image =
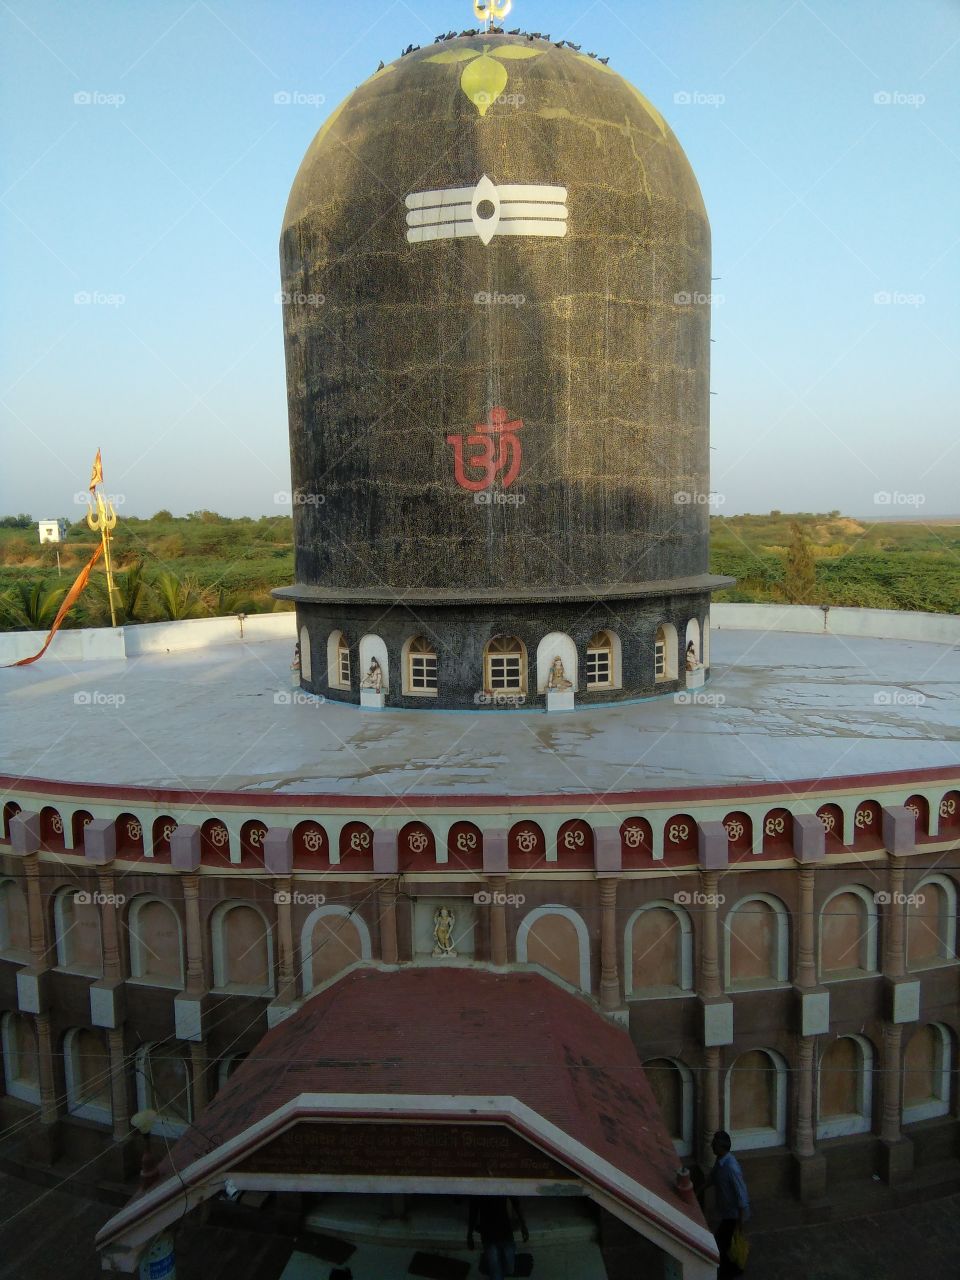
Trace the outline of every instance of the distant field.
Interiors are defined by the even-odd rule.
[[[766,515],[713,516],[711,523],[711,571],[737,577],[737,587],[718,594],[718,600],[772,603],[790,598],[785,557],[797,522],[815,563],[812,603],[939,612],[960,612],[960,519],[866,521],[830,514],[772,512]],[[292,519],[287,516],[230,519],[208,511],[177,518],[164,511],[149,519],[121,518],[113,544],[121,603],[121,622],[278,610],[269,590],[293,581]],[[49,626],[64,592],[97,543],[84,523],[73,524],[60,555],[64,573],[58,580],[54,549],[38,545],[36,526],[8,527],[17,517],[6,517],[0,524],[0,629]],[[109,614],[100,566],[65,625],[108,625]]]

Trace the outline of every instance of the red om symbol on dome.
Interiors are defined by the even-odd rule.
[[[502,488],[508,487],[518,477],[522,455],[521,443],[516,433],[522,426],[522,420],[508,421],[508,413],[503,407],[494,407],[489,412],[487,422],[478,424],[466,438],[467,447],[476,451],[472,457],[464,459],[464,436],[448,434],[445,441],[454,448],[454,467],[456,481],[461,488],[473,492],[489,489],[502,472]],[[484,472],[480,479],[470,479],[465,472],[465,467]]]

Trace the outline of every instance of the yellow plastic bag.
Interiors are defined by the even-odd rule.
[[[737,1227],[734,1231],[728,1251],[729,1258],[741,1271],[745,1270],[749,1253],[750,1245],[743,1232]]]

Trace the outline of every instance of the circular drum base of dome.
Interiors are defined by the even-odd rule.
[[[440,603],[395,599],[390,603],[297,601],[297,616],[303,688],[333,701],[361,704],[370,691],[383,693],[383,706],[416,709],[511,709],[526,706],[547,706],[547,691],[573,696],[575,705],[595,705],[676,692],[692,681],[701,683],[709,658],[703,647],[710,601],[710,590],[687,591],[622,599],[602,599]]]

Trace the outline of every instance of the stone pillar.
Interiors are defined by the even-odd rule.
[[[52,1036],[49,1015],[41,1012],[35,1018],[38,1047],[38,1064],[41,1123],[47,1124],[55,1123],[58,1115],[57,1102],[56,1073],[54,1069]]]
[[[797,986],[804,988],[816,986],[818,977],[817,973],[815,947],[815,915],[814,900],[815,874],[812,867],[803,867],[798,871],[799,887],[799,916],[797,970]]]
[[[381,959],[385,964],[398,964],[398,954],[396,908],[396,895],[393,878],[381,882],[378,888],[378,909],[380,929]]]
[[[601,878],[598,883],[600,914],[601,952],[600,1003],[603,1009],[612,1010],[621,1007],[620,982],[618,960],[618,940],[616,904],[618,882],[615,876]]]
[[[291,877],[285,877],[274,880],[277,914],[278,948],[278,1001],[285,1004],[291,1003],[296,997],[296,970],[292,918],[292,904],[293,882]]]
[[[802,1036],[799,1042],[797,1096],[796,1155],[802,1159],[812,1157],[814,1153],[814,1125],[813,1121],[814,1101],[814,1060],[816,1040],[814,1036]]]
[[[902,858],[891,857],[888,875],[888,887],[889,901],[886,908],[885,921],[884,973],[887,978],[894,979],[903,977],[905,973],[904,888],[904,862]]]
[[[883,1028],[882,1037],[882,1085],[881,1138],[888,1143],[897,1143],[901,1137],[900,1121],[902,1028],[898,1024],[886,1023]]]
[[[913,1145],[911,1140],[903,1135],[901,1128],[902,1060],[902,1015],[897,1012],[897,996],[905,990],[900,984],[905,977],[904,860],[891,855],[887,880],[889,899],[884,912],[883,972],[890,986],[888,997],[891,1007],[882,1029],[881,1068],[881,1175],[890,1185],[899,1182],[911,1174],[913,1166]]]
[[[199,893],[199,877],[193,873],[181,876],[185,907],[186,929],[186,990],[195,993],[202,991],[205,985],[202,932],[200,916]]]
[[[700,1101],[702,1121],[700,1163],[705,1168],[711,1168],[715,1158],[711,1149],[711,1141],[715,1132],[721,1127],[720,1083],[721,1061],[720,1047],[707,1047],[704,1053],[704,1067],[702,1075],[702,1093]]]
[[[704,904],[702,915],[702,935],[700,953],[700,996],[704,999],[714,999],[722,995],[722,987],[720,977],[719,954],[718,907],[719,879],[718,872],[701,872],[700,878]]]
[[[488,878],[489,890],[491,894],[490,917],[490,940],[491,960],[494,965],[502,967],[508,965],[508,956],[505,901],[507,880],[503,875]]]
[[[32,965],[37,971],[47,967],[47,953],[48,947],[40,881],[39,853],[33,852],[21,858],[25,876],[31,960]]]
[[[104,979],[109,982],[117,982],[123,979],[122,962],[119,941],[118,918],[114,872],[109,869],[98,869],[98,883],[99,891],[102,896],[100,911]]]
[[[207,1057],[204,1042],[190,1042],[191,1069],[191,1092],[192,1108],[191,1115],[195,1118],[199,1116],[207,1105],[208,1099],[207,1079],[206,1075],[207,1065]]]
[[[120,1028],[107,1030],[111,1076],[111,1097],[113,1132],[114,1142],[121,1143],[126,1140],[130,1132],[129,1103],[123,1032]]]

